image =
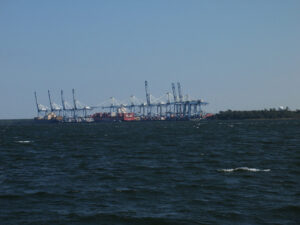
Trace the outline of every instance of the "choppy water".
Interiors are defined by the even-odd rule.
[[[280,121],[231,121],[171,122],[112,123],[96,124],[37,124],[27,121],[0,121],[0,224],[150,224],[294,224],[300,224],[300,121],[282,120]]]

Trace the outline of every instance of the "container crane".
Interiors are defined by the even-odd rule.
[[[151,114],[151,99],[148,86],[148,82],[146,81],[145,80],[145,85],[146,99],[148,107],[147,106],[148,110],[148,114],[152,115]]]
[[[48,91],[48,95],[50,106],[51,112],[55,111],[54,110],[54,109],[51,98],[50,91],[49,89]]]
[[[63,90],[61,90],[61,98],[63,110],[66,110],[66,106],[63,94]]]
[[[175,85],[176,84],[172,83],[172,88],[174,100],[174,111],[177,116],[178,111],[177,104],[176,106],[177,101],[177,97]]]
[[[75,95],[75,90],[73,87],[72,91],[73,101],[74,109],[73,107],[74,113],[74,118],[76,118],[76,113],[77,109]]]
[[[182,105],[183,99],[183,98],[181,86],[180,82],[177,82],[178,91],[179,97],[179,103],[180,101],[179,109],[181,115],[182,113],[182,109],[183,103]]]

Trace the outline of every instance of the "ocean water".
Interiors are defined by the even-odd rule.
[[[196,121],[71,124],[37,124],[32,121],[23,121],[0,121],[0,224],[105,224],[109,225],[120,224],[162,225],[191,224],[300,224],[300,120]]]

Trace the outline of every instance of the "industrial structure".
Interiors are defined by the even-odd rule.
[[[38,100],[36,92],[34,93],[38,116],[34,119],[41,121],[47,120],[48,121],[75,122],[84,122],[103,121],[98,117],[109,118],[114,121],[119,119],[117,118],[123,118],[122,121],[128,119],[128,121],[137,120],[181,120],[200,119],[205,117],[202,108],[202,106],[209,104],[201,99],[190,99],[188,95],[183,96],[181,85],[178,81],[177,86],[177,92],[175,83],[171,84],[172,92],[168,92],[158,98],[156,98],[150,94],[149,86],[147,81],[145,81],[145,89],[146,101],[141,100],[132,95],[128,101],[119,101],[112,97],[106,101],[98,105],[92,106],[88,106],[78,101],[75,96],[75,90],[72,88],[72,105],[65,100],[63,90],[61,90],[61,106],[53,101],[50,92],[48,89],[49,107],[38,103]]]

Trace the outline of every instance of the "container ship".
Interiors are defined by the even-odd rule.
[[[96,113],[92,115],[94,122],[121,122],[137,121],[139,120],[138,117],[135,117],[134,113],[118,113],[114,112],[110,113],[103,112],[105,113],[99,112],[101,113]]]

